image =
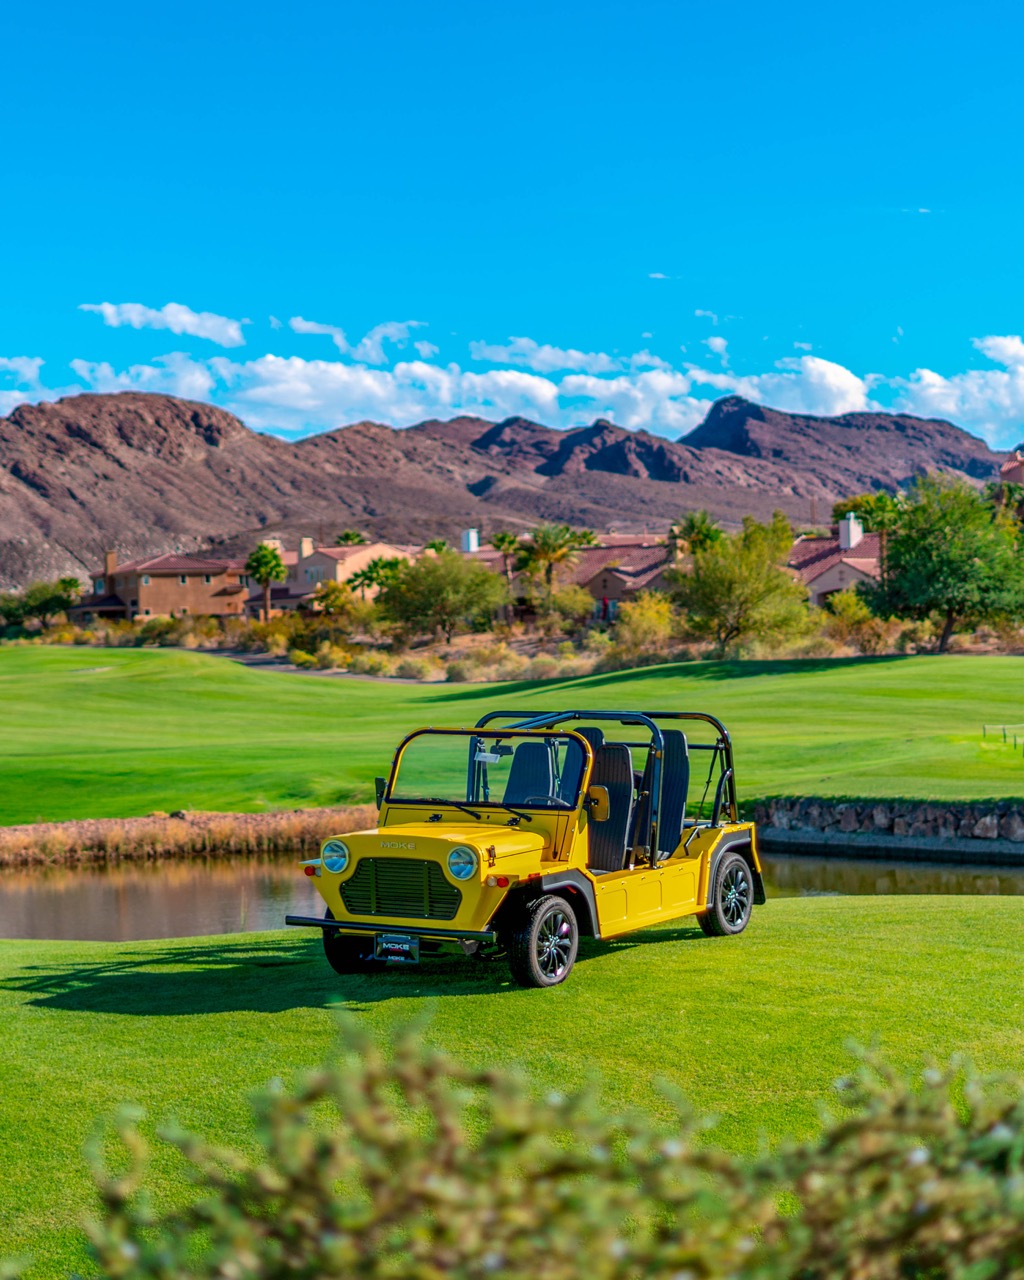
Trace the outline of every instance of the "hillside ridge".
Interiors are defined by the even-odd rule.
[[[149,393],[86,394],[17,408],[0,422],[0,587],[95,567],[108,547],[127,557],[212,546],[234,551],[246,549],[263,533],[333,535],[346,526],[398,542],[420,542],[434,536],[454,537],[464,527],[524,529],[544,519],[619,531],[663,528],[682,511],[703,506],[728,523],[780,507],[797,522],[825,518],[834,499],[853,492],[898,486],[925,470],[940,469],[978,483],[995,476],[1003,456],[951,423],[899,414],[858,413],[832,418],[787,413],[732,396],[714,402],[703,422],[681,441],[623,428],[604,418],[562,431],[518,416],[497,422],[471,416],[426,421],[403,429],[365,420],[295,441],[252,430],[228,411],[208,404]]]

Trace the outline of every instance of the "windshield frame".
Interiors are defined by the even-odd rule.
[[[463,728],[442,728],[426,727],[413,731],[403,739],[396,750],[390,770],[384,803],[390,806],[422,808],[430,806],[459,808],[469,804],[474,808],[495,812],[513,812],[520,810],[532,813],[568,814],[577,812],[583,803],[593,764],[593,750],[586,738],[569,728],[511,729],[505,726],[490,728],[469,727]],[[428,736],[454,736],[464,738],[468,746],[471,739],[480,737],[552,739],[572,739],[583,749],[584,758],[574,802],[566,805],[539,805],[516,802],[511,809],[503,801],[487,800],[447,800],[425,797],[395,797],[393,791],[399,774],[402,757],[407,747],[418,738]]]

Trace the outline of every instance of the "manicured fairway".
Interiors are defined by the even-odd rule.
[[[30,1252],[34,1278],[62,1276],[85,1265],[77,1223],[90,1204],[90,1186],[80,1153],[93,1121],[126,1100],[143,1104],[154,1121],[171,1116],[221,1142],[246,1143],[250,1133],[244,1095],[276,1075],[286,1080],[327,1053],[332,1037],[331,1001],[339,1001],[378,1033],[431,1010],[428,1038],[466,1061],[521,1067],[542,1087],[570,1087],[599,1072],[609,1101],[669,1115],[655,1085],[660,1077],[679,1085],[699,1111],[722,1117],[715,1141],[749,1151],[760,1138],[810,1132],[833,1081],[851,1065],[845,1044],[878,1042],[891,1060],[904,1067],[966,1051],[984,1071],[1024,1068],[1024,1027],[1019,1016],[1020,956],[1024,947],[1024,901],[1013,898],[806,898],[773,901],[756,913],[750,930],[739,939],[709,940],[688,926],[653,930],[618,943],[587,943],[570,982],[549,992],[509,987],[502,967],[454,960],[371,978],[337,979],[321,959],[318,942],[284,933],[142,944],[0,943],[0,1253]],[[162,1199],[188,1194],[175,1161],[162,1152],[155,1168],[155,1185]]]
[[[25,648],[0,651],[0,824],[51,819],[137,815],[180,808],[247,811],[372,799],[372,776],[386,771],[397,738],[419,724],[470,724],[486,709],[502,706],[703,709],[720,716],[733,733],[741,799],[781,793],[952,798],[1024,795],[1024,757],[995,741],[981,739],[981,722],[1024,722],[1024,664],[1019,658],[954,656],[767,663],[692,663],[556,682],[495,685],[411,685],[248,670],[225,658],[170,651]]]

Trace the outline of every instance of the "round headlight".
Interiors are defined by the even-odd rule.
[[[348,846],[342,840],[332,839],[325,843],[322,850],[322,861],[324,866],[329,872],[338,873],[344,871],[348,864],[350,853]]]
[[[467,880],[475,873],[478,861],[474,850],[465,846],[459,846],[452,849],[448,856],[448,867],[451,874],[458,880]]]

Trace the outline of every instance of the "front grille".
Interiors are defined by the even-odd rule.
[[[450,920],[457,914],[462,898],[461,891],[447,880],[439,864],[424,860],[368,857],[361,860],[352,875],[340,888],[341,899],[349,913],[356,916],[379,916]]]

